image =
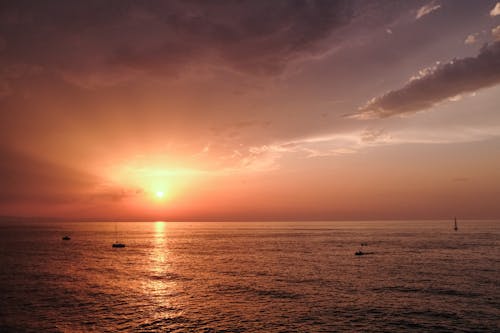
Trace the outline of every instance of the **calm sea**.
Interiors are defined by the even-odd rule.
[[[451,221],[372,221],[368,222],[184,223],[161,222],[147,223],[118,223],[115,235],[115,223],[0,223],[0,332],[334,332],[339,331],[378,332],[386,331],[421,332],[500,332],[500,221],[459,221],[459,231],[453,231]],[[111,248],[112,243],[117,240],[126,243],[126,248]],[[359,248],[373,254],[354,256]],[[71,235],[71,241],[62,241],[63,235]]]

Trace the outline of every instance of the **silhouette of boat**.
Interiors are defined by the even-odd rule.
[[[375,252],[365,252],[360,249],[362,248],[358,249],[359,250],[355,252],[355,256],[360,256],[368,254],[372,254]],[[362,247],[367,247],[368,245],[368,243],[366,242],[361,242],[360,245]]]
[[[125,244],[123,243],[121,243],[117,241],[115,241],[112,245],[113,248],[124,248],[125,246]],[[115,221],[115,239],[117,239],[117,225]]]
[[[63,236],[62,239],[63,240],[71,240],[71,238],[70,237],[66,235],[67,236]]]
[[[457,231],[458,229],[457,220],[455,216],[454,221],[454,231]]]
[[[369,255],[375,254],[375,252],[364,252],[360,250],[359,250],[356,252],[355,253],[356,256]]]

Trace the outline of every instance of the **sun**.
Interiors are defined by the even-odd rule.
[[[149,197],[150,201],[154,202],[157,204],[165,202],[166,200],[170,198],[170,193],[167,189],[163,188],[157,189],[159,188],[150,190],[149,195]]]

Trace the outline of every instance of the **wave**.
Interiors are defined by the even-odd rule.
[[[268,289],[256,288],[248,286],[232,285],[217,285],[215,292],[221,294],[248,294],[252,296],[263,297],[267,297],[275,299],[297,299],[302,297],[302,295],[295,293],[283,290],[277,289]]]
[[[391,291],[389,292],[412,293],[418,293],[434,295],[443,295],[463,297],[468,298],[472,298],[481,297],[482,295],[478,293],[456,290],[457,289],[435,288],[421,288],[401,286],[391,286],[389,287],[384,287],[374,288],[371,290],[378,292],[384,292]]]

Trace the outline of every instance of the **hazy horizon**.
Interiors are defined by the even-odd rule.
[[[107,222],[159,222],[172,223],[183,222],[189,223],[206,222],[241,223],[250,222],[276,223],[314,222],[380,222],[439,222],[450,225],[454,222],[455,218],[458,223],[465,221],[469,222],[474,221],[498,221],[498,218],[458,218],[454,217],[438,218],[426,218],[414,219],[390,218],[380,219],[376,218],[368,219],[337,219],[319,218],[315,219],[283,218],[272,218],[262,217],[251,219],[212,217],[214,218],[188,218],[190,217],[176,219],[162,218],[126,217],[125,218],[115,217],[102,218],[96,217],[76,217],[70,218],[42,216],[0,216],[0,223],[7,222],[36,222],[71,223],[88,222],[92,223]]]

